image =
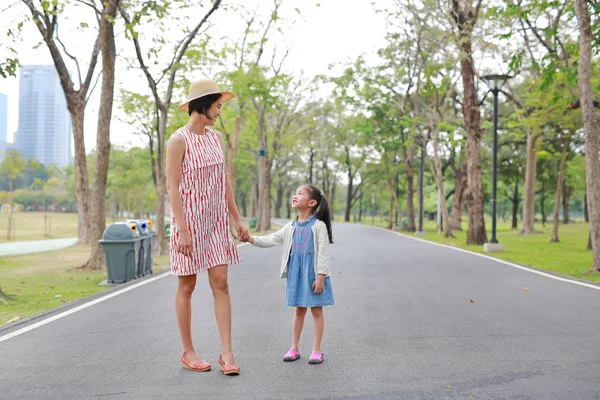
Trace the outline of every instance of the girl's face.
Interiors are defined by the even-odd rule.
[[[210,126],[214,126],[216,123],[217,118],[221,115],[220,114],[221,108],[223,103],[221,99],[219,99],[219,100],[212,104],[207,113],[210,117],[205,116],[205,120],[206,125]]]
[[[309,189],[305,186],[301,186],[296,190],[294,195],[292,199],[292,207],[298,210],[304,210],[309,209],[316,206],[317,202],[316,200],[310,198]]]

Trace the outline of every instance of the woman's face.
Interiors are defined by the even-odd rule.
[[[214,126],[216,123],[217,118],[220,116],[220,111],[223,103],[222,100],[223,99],[219,99],[211,105],[207,113],[208,115],[209,116],[205,116],[206,121],[206,125],[210,126]]]
[[[317,202],[313,199],[310,198],[308,188],[305,186],[301,186],[297,188],[297,189],[292,199],[292,207],[299,210],[304,210],[315,206]]]

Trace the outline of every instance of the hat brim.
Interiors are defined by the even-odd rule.
[[[179,106],[179,109],[184,111],[188,111],[189,110],[188,106],[190,102],[199,98],[204,97],[209,95],[211,94],[204,94],[206,95],[201,95],[190,98],[184,103]],[[228,101],[234,98],[235,96],[236,95],[230,92],[218,92],[216,93],[210,93],[213,94],[221,94],[221,100],[223,103]]]

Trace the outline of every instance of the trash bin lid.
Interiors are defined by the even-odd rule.
[[[139,233],[132,231],[127,222],[117,222],[108,226],[105,230],[103,236],[103,240],[108,241],[136,240],[140,237]]]
[[[141,236],[148,236],[149,232],[145,220],[132,219],[131,220],[127,220],[124,222],[128,223],[137,225],[137,230]]]

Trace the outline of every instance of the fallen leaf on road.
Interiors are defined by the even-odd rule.
[[[474,302],[471,298],[469,301],[470,303],[474,303]]]
[[[11,319],[8,322],[7,320],[7,324],[13,323],[17,321],[22,319],[23,318],[19,316],[15,316],[15,317]]]
[[[527,291],[528,289],[528,287],[526,287],[523,289]]]
[[[449,385],[448,388],[449,389],[452,387]]]

